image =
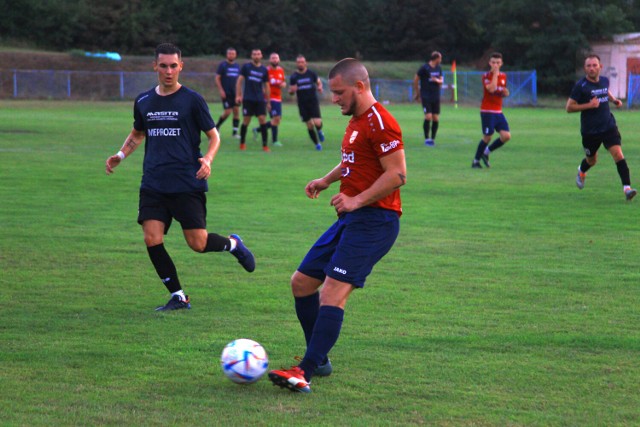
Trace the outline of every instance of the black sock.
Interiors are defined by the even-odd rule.
[[[234,118],[232,121],[233,127],[233,135],[237,135],[238,132],[239,120]]]
[[[439,121],[435,121],[434,119],[432,126],[432,130],[431,131],[432,135],[432,139],[436,140],[436,136],[438,129],[439,125]]]
[[[220,116],[216,124],[218,129],[220,129],[220,128],[226,119],[226,117],[224,117]]]
[[[498,149],[504,145],[504,142],[501,141],[500,138],[497,138],[497,139],[493,141],[491,145],[489,146],[489,150],[492,152]]]
[[[278,140],[278,126],[271,125],[271,129],[273,142],[277,142]]]
[[[260,131],[262,138],[262,144],[263,146],[267,146],[268,142],[268,131],[267,133],[268,124],[266,123],[261,125],[260,126]]]
[[[170,256],[167,252],[163,243],[152,247],[147,247],[148,253],[158,275],[171,294],[182,289],[180,284],[175,266]]]
[[[246,140],[246,137],[248,125],[242,124],[240,129],[240,133],[241,139],[240,138],[241,144],[244,144]]]
[[[428,139],[429,137],[430,128],[431,124],[431,121],[425,119],[423,122],[423,128],[425,139]]]
[[[584,158],[581,163],[579,167],[579,169],[582,173],[586,173],[591,167],[591,165],[587,162],[586,158]]]
[[[228,251],[231,245],[230,243],[230,239],[222,236],[215,233],[209,233],[207,238],[207,242],[205,248],[201,253],[212,252],[217,252]]]
[[[477,161],[479,161],[484,151],[488,144],[486,143],[482,140],[481,139],[478,145],[475,157],[476,162]]]
[[[623,158],[623,159],[617,162],[616,163],[617,170],[623,185],[624,186],[630,186],[630,172],[627,164],[626,159]]]
[[[313,129],[308,129],[308,132],[311,139],[314,144],[317,145],[318,143],[318,138],[315,130]]]

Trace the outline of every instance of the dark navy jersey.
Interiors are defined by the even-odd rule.
[[[579,104],[584,104],[589,102],[593,97],[597,97],[601,101],[598,108],[581,111],[581,133],[584,135],[590,135],[604,133],[616,127],[616,122],[614,117],[610,110],[608,93],[609,91],[609,82],[608,78],[600,76],[598,82],[591,82],[585,77],[579,80],[571,91],[570,98],[574,100]]]
[[[197,179],[196,174],[201,165],[198,160],[202,155],[200,150],[201,132],[213,129],[215,125],[205,101],[198,93],[183,86],[176,92],[167,96],[157,95],[155,88],[141,94],[136,99],[134,106],[134,122],[133,126],[136,130],[145,132],[146,137],[141,188],[163,193],[208,191],[207,181]]]
[[[227,94],[231,93],[235,94],[236,90],[236,84],[240,71],[240,65],[236,63],[230,63],[225,60],[220,63],[218,67],[216,72],[221,78],[221,84],[224,90]]]
[[[436,101],[440,99],[441,85],[430,80],[431,77],[435,77],[439,78],[443,76],[442,70],[440,66],[431,67],[429,63],[426,63],[420,67],[417,73],[420,80],[420,93],[421,97],[431,101]]]
[[[303,73],[296,71],[290,77],[290,85],[297,85],[297,92],[296,90],[298,104],[299,103],[317,102],[317,85],[318,77],[316,73],[308,69]]]
[[[263,84],[269,81],[267,68],[265,66],[261,65],[257,67],[250,62],[243,65],[241,69],[240,74],[245,78],[244,82],[243,99],[251,101],[265,101],[265,95],[263,91]]]

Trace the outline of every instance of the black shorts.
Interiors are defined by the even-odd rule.
[[[423,110],[425,114],[434,114],[439,115],[440,113],[440,100],[433,100],[429,98],[425,98],[423,97],[421,98],[422,102]]]
[[[257,101],[243,100],[243,116],[266,116],[266,101]]]
[[[222,101],[223,109],[227,110],[232,108],[236,106],[235,100],[236,96],[235,97],[235,92],[226,91],[227,98],[222,99]]]
[[[314,118],[321,118],[319,102],[315,101],[310,102],[306,102],[298,103],[299,113],[302,121],[307,122]]]
[[[174,217],[181,225],[183,230],[196,229],[206,229],[206,194],[202,192],[178,193],[159,193],[149,190],[141,189],[139,199],[138,223],[141,224],[146,220],[157,220],[165,223],[165,234],[167,234]]]
[[[621,145],[621,136],[617,127],[617,126],[604,133],[587,135],[582,135],[582,143],[584,151],[587,157],[591,157],[595,156],[600,146],[604,145],[607,150],[613,146]]]

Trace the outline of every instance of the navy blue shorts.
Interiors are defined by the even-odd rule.
[[[145,220],[157,220],[163,222],[165,225],[164,233],[167,234],[174,217],[181,225],[183,230],[196,229],[206,229],[206,216],[207,212],[206,203],[206,194],[202,192],[178,193],[159,193],[144,189],[140,189],[138,217],[138,223],[142,225]]]
[[[270,113],[270,117],[280,116],[281,118],[282,114],[282,102],[280,101],[271,100],[270,102],[271,108]]]
[[[500,113],[489,113],[481,112],[481,117],[482,131],[483,135],[492,135],[496,131],[510,131],[509,126],[504,114]]]
[[[309,251],[298,268],[301,273],[322,281],[328,276],[339,281],[349,283],[355,287],[363,288],[366,278],[371,272],[374,266],[392,247],[399,233],[399,217],[396,212],[378,208],[365,207],[350,213],[343,214],[317,241]]]

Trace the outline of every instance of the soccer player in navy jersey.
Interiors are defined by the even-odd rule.
[[[189,297],[182,290],[175,265],[164,246],[164,235],[169,231],[173,218],[180,223],[187,243],[191,249],[199,253],[230,251],[246,271],[252,272],[255,268],[255,258],[236,233],[226,237],[206,231],[206,192],[208,188],[207,180],[211,174],[211,165],[220,145],[219,135],[204,99],[197,93],[179,83],[179,76],[183,66],[181,52],[177,46],[167,43],[156,46],[154,69],[157,73],[159,84],[154,88],[139,95],[135,100],[133,128],[118,153],[106,159],[106,173],[111,175],[119,164],[145,141],[142,182],[140,188],[138,223],[141,224],[148,253],[158,275],[172,296],[165,305],[155,308],[159,311],[191,308]],[[204,157],[200,151],[201,131],[206,135],[209,143]]]
[[[424,115],[423,128],[425,138],[424,142],[426,146],[434,146],[439,124],[441,88],[443,83],[443,73],[440,64],[442,60],[441,52],[433,51],[428,62],[421,66],[415,75],[413,83],[414,91],[414,98],[417,100],[421,98]]]
[[[347,300],[353,291],[364,287],[367,276],[392,247],[399,233],[399,222],[402,211],[400,189],[406,182],[406,164],[401,128],[394,118],[373,96],[367,69],[359,60],[346,58],[336,64],[328,74],[333,103],[339,105],[343,115],[352,116],[343,135],[340,162],[324,176],[309,182],[305,188],[306,197],[313,199],[336,182],[340,183],[339,191],[331,197],[330,204],[339,218],[313,245],[291,278],[291,285],[297,317],[302,328],[307,346],[304,357],[296,367],[268,372],[269,378],[275,385],[297,392],[309,393],[311,376],[326,376],[332,373],[332,366],[327,355],[339,338]]]
[[[228,116],[233,113],[233,124],[232,136],[238,138],[239,114],[239,106],[236,102],[236,84],[240,71],[240,65],[235,62],[237,55],[235,48],[229,47],[226,52],[226,60],[221,62],[218,67],[216,73],[215,82],[220,94],[223,107],[223,112],[217,122],[217,129],[219,129]]]
[[[303,55],[298,55],[296,59],[296,70],[290,77],[290,81],[289,94],[296,94],[299,112],[302,121],[306,123],[309,135],[317,150],[321,152],[322,148],[321,144],[325,139],[322,129],[322,122],[319,101],[317,94],[323,92],[322,82],[319,78],[316,73],[308,69],[306,59]]]
[[[261,49],[253,49],[251,55],[251,61],[242,66],[236,85],[236,103],[242,103],[243,111],[243,121],[240,132],[240,150],[246,150],[246,136],[249,124],[252,116],[257,116],[261,131],[263,151],[269,152],[266,120],[266,116],[270,94],[268,71],[266,67],[261,64],[262,54]]]
[[[566,108],[567,113],[581,112],[581,131],[583,148],[586,156],[579,165],[575,183],[580,190],[584,188],[587,171],[596,164],[598,150],[602,144],[610,153],[616,165],[622,184],[626,200],[630,201],[638,192],[631,187],[629,169],[621,148],[621,137],[614,117],[609,108],[609,100],[618,108],[622,106],[622,101],[616,98],[609,89],[609,78],[600,75],[602,67],[599,56],[595,54],[589,54],[585,59],[584,66],[585,76],[576,83],[567,101]]]

